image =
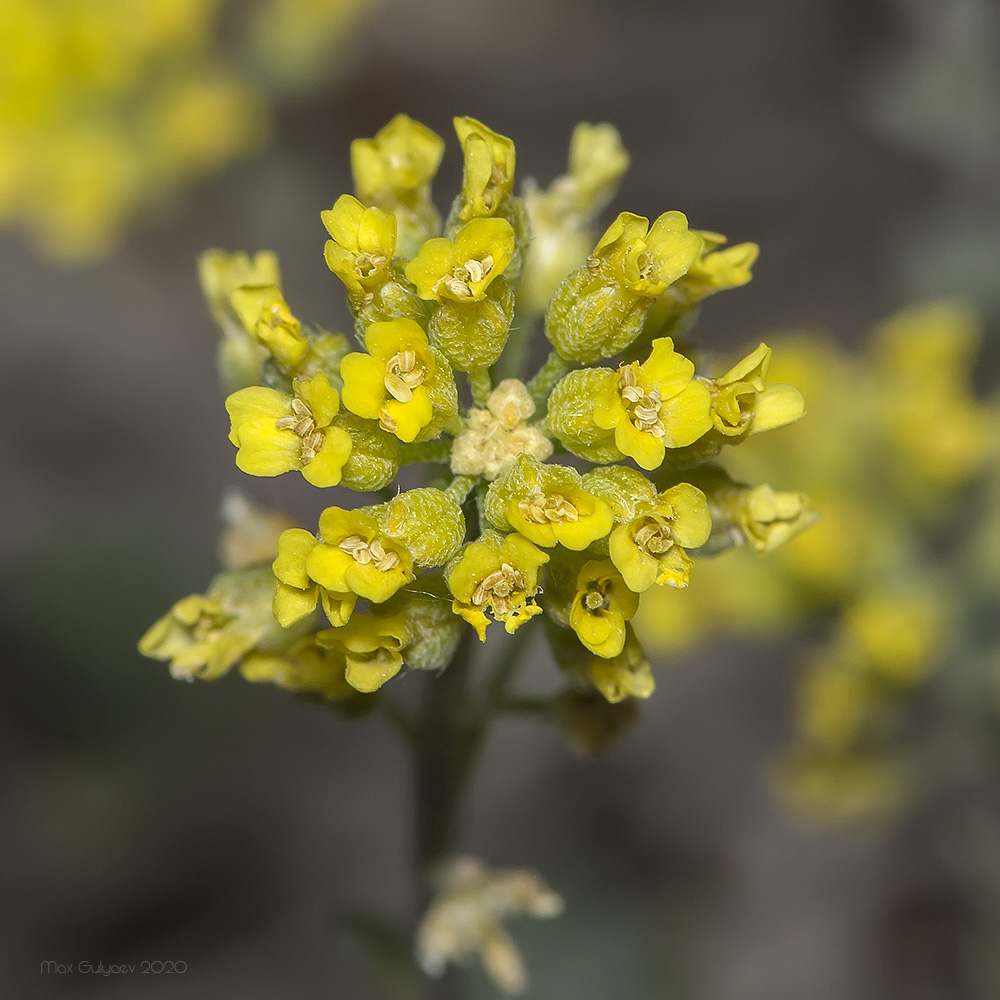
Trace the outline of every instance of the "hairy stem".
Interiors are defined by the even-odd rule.
[[[400,446],[400,452],[401,464],[421,462],[438,463],[446,463],[450,462],[451,444],[447,439],[417,443],[405,443]]]
[[[578,366],[573,362],[563,359],[557,352],[553,350],[542,367],[528,385],[529,391],[537,406],[546,400],[558,381],[571,370]]]

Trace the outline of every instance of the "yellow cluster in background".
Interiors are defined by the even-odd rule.
[[[61,262],[95,260],[113,249],[132,220],[151,214],[176,190],[260,149],[268,136],[270,103],[274,89],[285,82],[305,86],[329,73],[331,51],[375,0],[256,0],[244,4],[219,0],[5,0],[0,6],[0,225],[24,228],[43,253]]]
[[[800,387],[810,403],[806,419],[782,432],[782,448],[763,449],[751,442],[734,453],[730,466],[739,477],[793,483],[807,491],[820,516],[815,525],[763,561],[747,546],[699,563],[699,586],[667,599],[651,593],[636,624],[648,646],[677,652],[720,630],[769,636],[792,636],[807,628],[825,635],[807,656],[792,695],[792,743],[776,764],[774,775],[778,792],[806,813],[845,818],[883,814],[906,800],[920,771],[905,739],[917,699],[934,677],[984,654],[973,634],[975,608],[997,600],[1000,578],[993,566],[999,539],[1000,405],[978,399],[972,376],[981,336],[978,318],[968,309],[950,302],[907,309],[879,326],[861,350],[851,353],[823,335],[804,334],[771,339],[776,353],[771,375]]]

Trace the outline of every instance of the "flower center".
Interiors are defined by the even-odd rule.
[[[469,284],[480,282],[493,269],[494,259],[492,255],[488,254],[481,259],[472,258],[453,268],[451,274],[446,275],[439,279],[435,289],[440,290],[442,286],[453,297],[457,299],[470,298],[474,294]]]
[[[668,527],[653,519],[646,519],[635,533],[634,538],[635,544],[641,551],[654,556],[660,555],[668,551],[674,544]]]
[[[422,384],[426,376],[426,372],[423,366],[418,364],[416,353],[411,350],[403,350],[394,355],[386,364],[386,373],[384,379],[385,388],[395,400],[405,403],[412,399],[413,389]]]
[[[647,392],[639,386],[634,363],[620,366],[619,391],[631,420],[638,430],[647,432],[658,438],[665,437],[666,430],[659,416],[663,400],[659,390],[653,389]]]
[[[494,162],[492,167],[490,179],[482,195],[483,206],[489,211],[493,208],[497,200],[497,195],[502,188],[506,181],[506,172],[500,165]]]
[[[292,430],[301,440],[301,448],[300,459],[304,465],[312,461],[322,446],[325,439],[324,432],[317,428],[311,410],[301,399],[294,397],[291,403],[292,414],[278,419],[275,424],[277,430]]]
[[[500,568],[487,575],[478,585],[472,595],[472,603],[478,607],[490,606],[495,616],[502,618],[509,616],[513,610],[513,602],[512,597],[515,593],[526,589],[526,582],[519,570],[507,563],[503,563]]]
[[[582,602],[585,608],[592,613],[610,609],[611,602],[607,592],[609,585],[608,581],[593,581],[583,596]]]
[[[357,275],[361,278],[368,278],[385,267],[388,261],[384,255],[373,255],[366,252],[360,252],[355,255],[354,268]]]
[[[528,522],[539,524],[570,522],[576,522],[579,518],[579,513],[576,507],[559,492],[548,494],[536,491],[518,502],[518,509]]]
[[[651,254],[644,250],[637,254],[635,261],[640,280],[647,280],[652,274],[654,267],[654,260]]]
[[[350,555],[358,563],[362,565],[374,564],[379,571],[386,572],[396,568],[400,562],[398,554],[393,551],[386,551],[378,538],[368,541],[356,534],[345,538],[339,544],[340,550]]]

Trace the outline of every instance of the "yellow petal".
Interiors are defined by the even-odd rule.
[[[345,194],[338,198],[332,209],[321,212],[321,220],[335,242],[355,255],[361,249],[358,238],[359,229],[366,210],[365,206],[357,199],[350,195]]]
[[[426,389],[421,385],[413,390],[411,399],[405,403],[392,398],[386,401],[384,408],[396,424],[394,432],[399,440],[407,443],[412,442],[423,427],[430,423],[433,415],[433,407]]]
[[[312,584],[306,589],[299,589],[278,581],[276,586],[273,603],[273,615],[280,625],[288,628],[307,616],[315,609],[318,599],[319,588]]]
[[[663,422],[666,432],[663,443],[666,447],[675,448],[687,446],[700,438],[712,428],[711,411],[711,392],[702,382],[691,381],[683,390],[662,404],[659,418]]]
[[[802,417],[805,411],[805,401],[800,391],[793,386],[785,384],[775,384],[766,387],[756,398],[750,433],[756,433],[777,428],[796,421]]]
[[[278,580],[294,588],[303,589],[310,587],[312,583],[305,570],[306,557],[318,543],[313,534],[302,528],[292,528],[283,531],[278,540],[278,554],[272,565],[272,570]]]
[[[377,419],[388,394],[384,382],[386,371],[384,362],[370,355],[361,353],[349,353],[342,359],[340,368],[344,384],[342,395],[344,406],[351,412],[366,419]]]
[[[402,657],[388,659],[360,660],[348,656],[345,676],[348,683],[356,690],[363,693],[371,693],[376,691],[385,683],[398,673],[402,665]]]
[[[678,393],[691,381],[696,367],[690,360],[674,350],[673,340],[667,337],[654,340],[649,358],[639,366],[638,381],[644,387],[657,389],[666,400]]]
[[[251,386],[232,393],[224,402],[231,421],[230,441],[234,444],[238,444],[238,428],[246,422],[265,419],[276,420],[291,413],[290,397],[274,389],[258,386]]]
[[[699,489],[688,483],[681,483],[659,494],[658,503],[669,505],[671,520],[670,527],[671,535],[676,543],[686,548],[698,548],[706,543],[711,532],[712,522],[705,494]]]
[[[328,427],[323,430],[324,441],[320,449],[312,460],[302,466],[302,476],[312,485],[322,488],[336,486],[342,478],[342,471],[351,453],[352,441],[347,431],[339,427]]]
[[[268,477],[279,475],[300,467],[301,439],[291,430],[277,430],[272,420],[246,422],[240,426],[238,434],[238,450],[235,461],[238,468],[249,475]]]
[[[327,375],[322,371],[309,379],[295,380],[293,385],[295,394],[306,403],[310,410],[315,424],[320,428],[328,426],[334,417],[339,411],[339,398],[336,390],[331,384]]]

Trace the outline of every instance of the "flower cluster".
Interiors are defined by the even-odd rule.
[[[328,267],[344,285],[357,342],[301,322],[285,300],[274,255],[208,251],[199,262],[204,291],[222,335],[219,358],[237,467],[255,477],[298,473],[316,488],[343,487],[368,494],[360,506],[329,503],[313,527],[290,527],[275,535],[272,610],[285,642],[243,630],[244,614],[222,616],[218,582],[205,598],[188,598],[142,640],[144,653],[174,660],[175,673],[214,677],[238,662],[245,677],[337,700],[372,694],[404,668],[442,670],[470,625],[481,640],[495,627],[512,634],[540,615],[571,692],[555,709],[576,745],[597,746],[612,725],[599,712],[585,733],[594,694],[611,706],[652,693],[653,677],[630,623],[649,590],[687,588],[698,556],[743,542],[766,552],[811,522],[804,496],[737,484],[714,460],[727,447],[800,418],[804,399],[795,387],[768,379],[772,351],[762,344],[719,375],[700,373],[691,357],[689,328],[703,298],[749,281],[756,245],[725,246],[724,236],[690,228],[684,214],[670,210],[654,220],[623,212],[600,235],[592,225],[629,161],[612,127],[579,125],[572,139],[569,172],[545,190],[529,183],[524,199],[514,194],[515,144],[472,117],[454,120],[464,160],[463,184],[443,223],[429,196],[445,143],[429,129],[400,114],[372,139],[356,140],[350,149],[357,195],[341,195],[323,215]],[[524,334],[539,317],[552,350],[532,379],[519,378],[529,348]],[[428,485],[406,490],[392,484],[406,464],[424,468]],[[205,669],[191,665],[204,650]]]
[[[6,0],[0,6],[0,225],[22,226],[46,254],[61,261],[89,260],[105,254],[120,237],[125,225],[168,197],[173,191],[259,149],[267,134],[270,96],[278,87],[309,84],[330,65],[330,51],[375,0],[258,0],[241,4],[204,0]]]
[[[883,816],[910,800],[919,776],[932,770],[919,762],[920,743],[911,731],[914,708],[934,684],[990,691],[1000,658],[1000,638],[992,624],[1000,582],[1000,452],[1000,404],[977,398],[972,376],[980,337],[977,318],[967,309],[947,302],[912,308],[879,325],[863,354],[853,355],[817,335],[790,337],[779,343],[778,374],[802,386],[810,400],[810,426],[789,430],[781,451],[741,448],[732,462],[742,477],[796,478],[824,513],[813,528],[766,561],[733,553],[703,566],[703,586],[669,601],[653,599],[645,606],[638,630],[652,646],[675,649],[722,628],[750,631],[790,631],[806,622],[826,637],[811,646],[791,700],[793,742],[774,768],[779,793],[803,812],[839,819]],[[723,489],[714,493],[753,550],[761,551],[787,538],[804,515],[801,495],[757,489],[734,501]]]

